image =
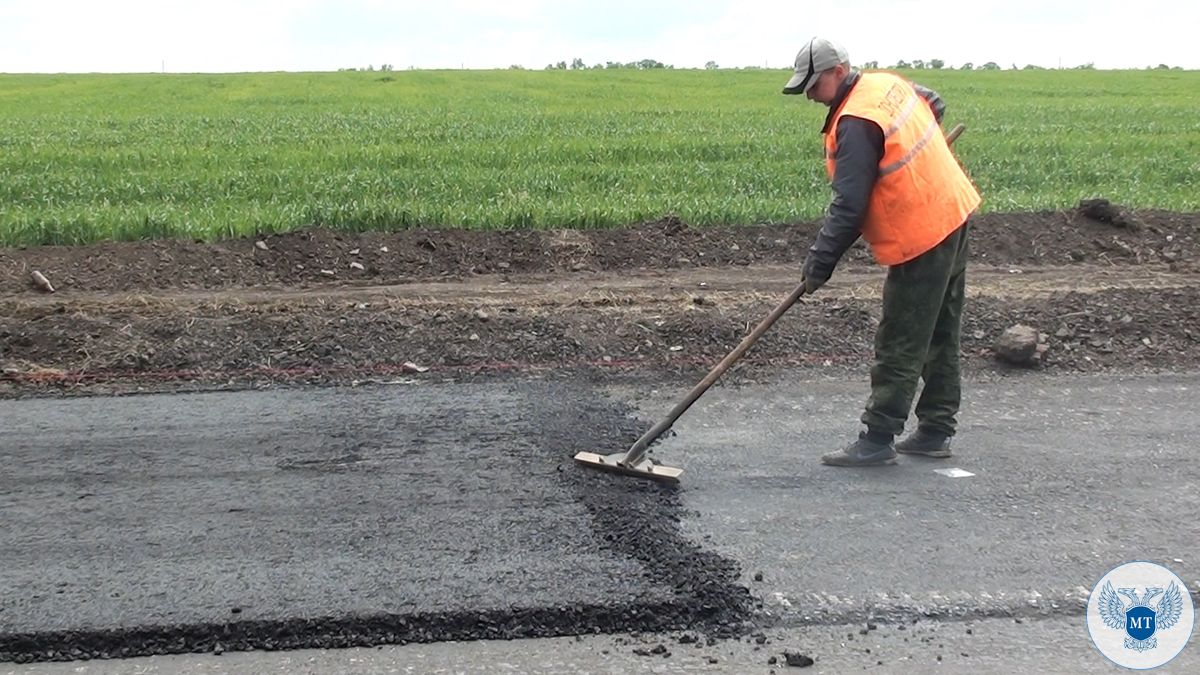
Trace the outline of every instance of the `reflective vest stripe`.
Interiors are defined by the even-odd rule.
[[[881,168],[879,175],[881,177],[888,175],[902,168],[913,160],[916,155],[923,150],[932,138],[933,134],[938,131],[940,127],[936,120],[932,124],[928,126],[921,139],[900,159],[893,163]]]
[[[901,129],[913,112],[920,97],[915,95],[910,95],[907,103],[905,107],[901,112],[896,119],[885,132],[885,139],[889,138]]]

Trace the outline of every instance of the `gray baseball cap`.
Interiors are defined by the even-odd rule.
[[[804,45],[798,53],[796,57],[794,74],[783,89],[783,94],[804,94],[812,87],[820,73],[832,68],[841,63],[848,62],[848,53],[844,47],[826,39],[815,37]]]

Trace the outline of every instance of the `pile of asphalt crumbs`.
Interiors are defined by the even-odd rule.
[[[731,637],[744,633],[755,602],[748,589],[737,584],[741,570],[737,562],[705,550],[681,535],[680,521],[684,513],[680,491],[686,489],[686,482],[678,486],[604,472],[573,465],[563,473],[572,483],[579,502],[589,510],[595,527],[608,549],[640,562],[646,576],[673,589],[674,599],[659,611],[657,625],[643,630],[671,630],[696,629],[717,637]],[[625,451],[654,422],[633,420],[627,409],[615,417],[611,401],[581,400],[564,394],[554,400],[575,400],[561,413],[561,423],[546,429],[548,446],[561,448],[572,457],[578,451],[605,453]]]
[[[755,602],[748,589],[737,584],[740,572],[738,563],[704,550],[681,535],[680,520],[684,512],[679,487],[595,471],[577,465],[572,458],[577,451],[618,452],[628,448],[645,429],[646,422],[632,419],[629,408],[607,399],[578,382],[520,383],[519,388],[533,390],[530,400],[537,402],[538,444],[546,456],[529,459],[557,465],[559,479],[590,515],[594,537],[602,549],[639,562],[645,581],[673,592],[665,601],[427,613],[354,615],[350,616],[264,620],[0,634],[0,661],[21,663],[257,650],[327,649],[469,640],[539,638],[594,634],[663,632],[689,630],[715,637],[734,637],[746,634]]]

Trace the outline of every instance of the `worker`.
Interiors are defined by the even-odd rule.
[[[870,246],[875,261],[888,268],[882,295],[882,314],[875,336],[874,362],[870,372],[871,393],[860,421],[866,426],[853,443],[820,458],[826,465],[855,467],[895,464],[897,452],[936,458],[949,457],[961,400],[960,339],[968,249],[968,220],[982,198],[955,158],[939,126],[946,106],[936,93],[889,72],[861,72],[851,66],[846,49],[828,39],[812,38],[797,53],[794,73],[782,93],[805,96],[830,108],[823,127],[826,167],[834,188],[832,202],[804,262],[802,276],[807,293],[813,293],[829,280],[840,258],[861,236]],[[901,442],[893,441],[904,429],[920,379],[924,382],[915,410],[917,429]]]

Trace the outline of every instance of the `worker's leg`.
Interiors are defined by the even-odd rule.
[[[951,279],[957,270],[962,242],[965,238],[965,228],[960,227],[945,240],[929,251],[910,261],[890,268],[884,286],[882,315],[875,337],[875,362],[871,370],[871,394],[861,420],[876,435],[886,434],[897,435],[901,433],[910,410],[918,382],[923,372]]]
[[[958,244],[953,273],[949,281],[933,332],[922,377],[924,385],[915,410],[920,428],[931,434],[948,437],[953,436],[956,429],[956,417],[961,403],[961,373],[960,369],[961,323],[965,297],[966,264],[968,255],[968,226],[963,226]]]

